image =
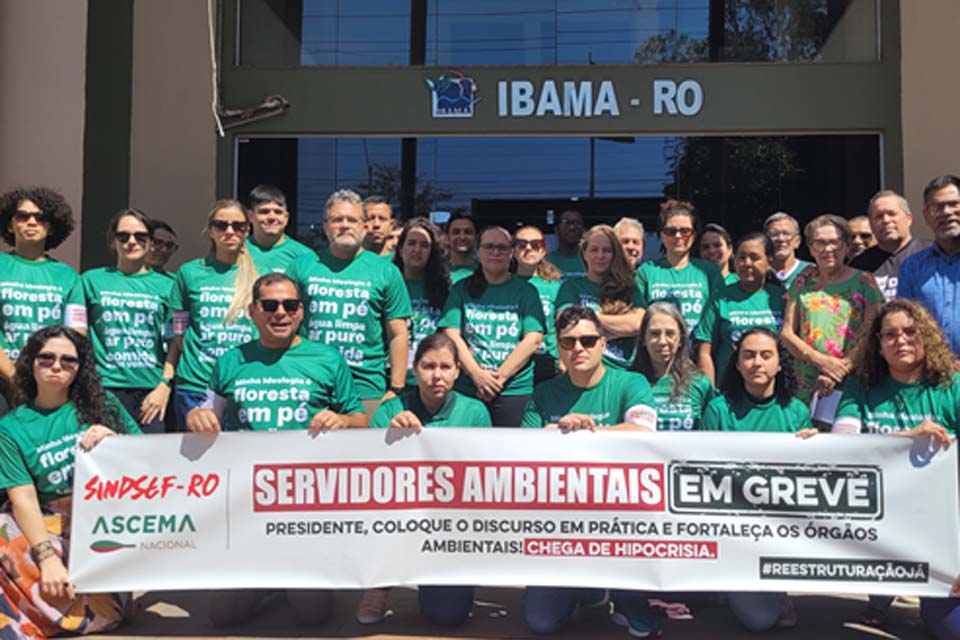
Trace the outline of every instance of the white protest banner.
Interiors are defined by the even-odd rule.
[[[77,453],[70,571],[80,591],[109,591],[242,588],[355,588],[413,584],[581,586],[657,590],[751,590],[946,595],[959,569],[956,447],[931,453],[928,440],[886,436],[819,435],[805,441],[787,434],[575,432],[443,428],[402,437],[392,430],[340,431],[312,437],[303,432],[108,437],[90,453]]]

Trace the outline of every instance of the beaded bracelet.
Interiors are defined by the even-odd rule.
[[[44,541],[31,546],[31,554],[33,557],[35,563],[39,563],[51,557],[56,555],[55,549],[50,541]]]

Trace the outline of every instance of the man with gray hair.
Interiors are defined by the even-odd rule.
[[[799,274],[812,263],[797,259],[795,254],[801,243],[800,228],[798,221],[788,213],[782,212],[777,212],[768,217],[764,223],[764,231],[774,245],[774,253],[771,259],[771,265],[775,278],[787,290]]]
[[[621,244],[628,261],[635,270],[639,267],[643,257],[645,232],[642,224],[638,219],[627,217],[622,217],[614,226],[614,230]]]
[[[929,246],[929,241],[913,238],[911,234],[912,215],[909,204],[903,196],[892,190],[881,190],[870,199],[867,210],[870,227],[877,242],[875,246],[869,248],[850,262],[850,267],[873,273],[877,283],[886,300],[896,297],[900,266],[906,258]]]
[[[396,266],[362,247],[365,234],[363,204],[359,196],[351,190],[338,190],[326,201],[323,228],[330,245],[313,255],[302,256],[294,261],[288,274],[304,294],[305,314],[303,326],[308,339],[338,347],[351,369],[359,399],[370,417],[383,400],[400,392],[404,386],[407,368],[408,348],[407,319],[412,316],[412,308],[402,275]]]

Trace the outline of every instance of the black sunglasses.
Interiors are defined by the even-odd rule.
[[[590,349],[596,346],[601,337],[597,335],[586,335],[582,336],[568,336],[558,338],[558,343],[561,348],[565,350],[569,350],[573,349],[578,341],[586,349]]]
[[[50,220],[50,216],[46,213],[41,211],[35,211],[16,210],[13,215],[13,219],[20,223],[28,222],[30,218],[34,218],[38,224],[49,224]]]
[[[56,354],[48,352],[41,352],[36,355],[34,360],[39,367],[45,369],[50,368],[59,360],[61,368],[66,371],[76,371],[80,365],[80,360],[76,357],[68,355],[61,355],[58,357]]]
[[[132,236],[138,244],[145,245],[150,238],[150,237],[148,232],[136,232],[116,231],[114,234],[114,238],[121,243],[125,243],[129,241]]]
[[[215,220],[217,219],[209,221],[209,227],[215,229],[220,232],[225,232],[231,228],[237,233],[244,234],[248,231],[249,226],[247,221],[233,221]]]
[[[282,305],[285,312],[292,313],[298,310],[303,303],[298,299],[285,299],[281,300],[269,299],[261,299],[258,302],[264,311],[270,313],[276,312],[281,305]]]

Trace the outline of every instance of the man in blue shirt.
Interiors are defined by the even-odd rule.
[[[924,189],[924,217],[929,227],[933,230],[935,241],[933,245],[909,257],[901,266],[897,289],[897,296],[918,301],[926,307],[941,325],[955,355],[960,355],[960,178],[952,175],[944,175],[932,180]]]

